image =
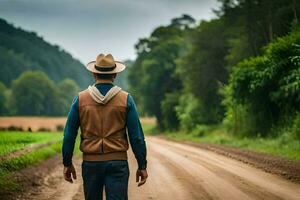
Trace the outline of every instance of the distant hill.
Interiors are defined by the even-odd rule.
[[[4,83],[7,86],[23,72],[29,70],[40,70],[46,73],[49,77],[51,79],[55,81],[60,81],[65,78],[70,78],[77,82],[78,85],[82,88],[86,87],[90,83],[92,82],[92,78],[86,70],[82,63],[75,59],[68,53],[58,46],[49,44],[34,32],[29,32],[15,27],[4,20],[0,18],[0,81]]]

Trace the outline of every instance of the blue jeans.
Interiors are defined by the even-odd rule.
[[[106,198],[108,200],[128,200],[128,187],[129,169],[127,160],[114,160],[112,161],[83,161],[82,166],[82,172],[84,191],[84,195],[86,200],[102,200],[103,196],[103,187],[105,188]]]

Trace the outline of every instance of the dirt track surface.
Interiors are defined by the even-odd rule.
[[[150,199],[169,200],[218,199],[231,200],[264,199],[274,200],[279,199],[300,200],[300,184],[290,182],[279,176],[268,173],[254,167],[211,151],[206,150],[184,144],[177,143],[154,137],[147,137],[148,153],[148,164],[149,181],[142,187],[136,187],[135,178],[136,162],[130,152],[130,160],[129,158],[131,173],[129,183],[129,200],[136,200]],[[45,162],[40,166],[27,169],[24,171],[28,176],[27,185],[30,185],[24,193],[18,199],[47,199],[56,200],[60,199],[67,200],[71,199],[76,200],[83,199],[82,183],[80,173],[81,169],[80,165],[81,163],[80,159],[75,159],[75,163],[79,178],[75,183],[70,184],[62,180],[62,167],[60,157],[55,157]],[[34,173],[34,177],[30,175]]]
[[[224,156],[229,157],[256,167],[270,173],[279,175],[286,179],[290,180],[296,183],[300,184],[300,161],[293,161],[263,153],[256,152],[244,149],[235,148],[222,145],[214,144],[201,143],[191,142],[183,142],[186,144],[192,146],[198,147],[212,151]]]

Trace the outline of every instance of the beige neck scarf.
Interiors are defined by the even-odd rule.
[[[116,95],[121,91],[121,88],[117,86],[113,86],[106,94],[105,96],[100,93],[98,89],[97,89],[95,85],[93,85],[88,87],[89,94],[90,94],[94,101],[98,102],[97,103],[105,105],[108,102]]]

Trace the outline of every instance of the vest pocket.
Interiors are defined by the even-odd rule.
[[[104,138],[103,141],[103,153],[107,153],[121,151],[127,151],[129,147],[127,140],[123,138]]]
[[[103,153],[103,147],[102,149],[103,143],[103,139],[101,138],[96,137],[92,137],[90,138],[82,138],[80,145],[80,149],[83,153],[96,154]]]

